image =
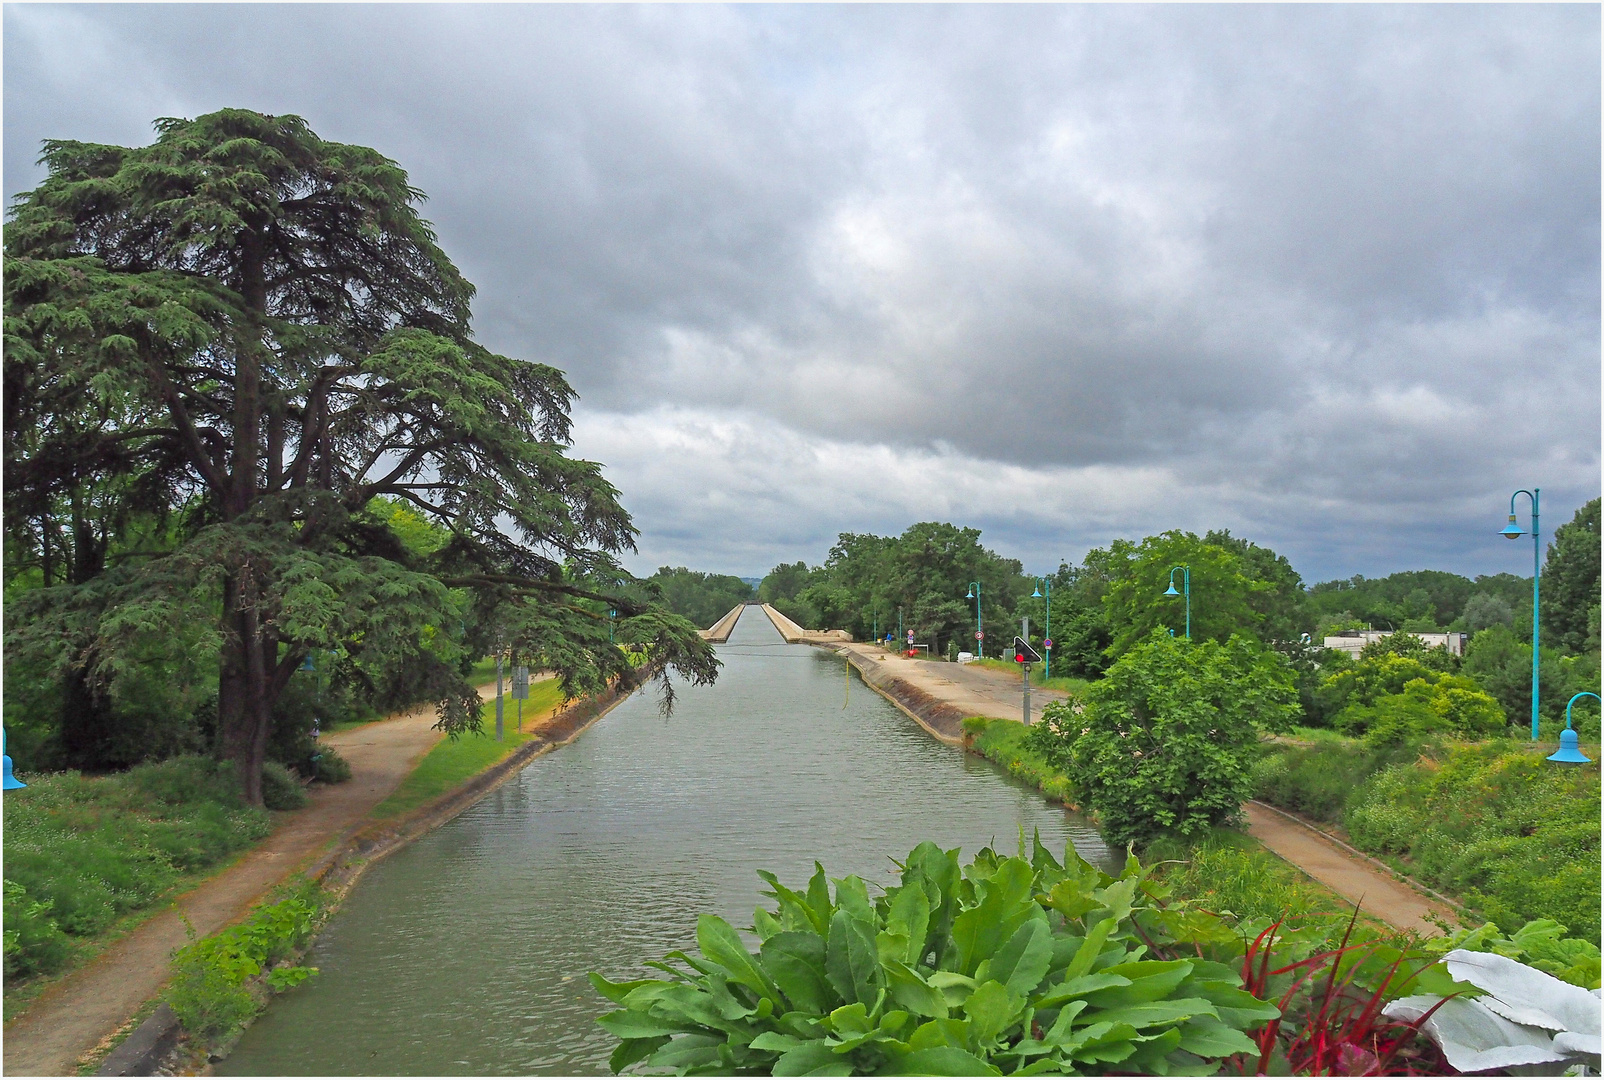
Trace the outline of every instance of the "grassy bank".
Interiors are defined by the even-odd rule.
[[[1263,801],[1345,829],[1354,846],[1391,861],[1412,876],[1460,900],[1467,907],[1511,934],[1529,920],[1549,917],[1565,925],[1573,936],[1599,943],[1600,779],[1597,749],[1588,751],[1595,764],[1562,767],[1544,760],[1551,747],[1536,748],[1521,740],[1497,740],[1467,745],[1371,751],[1334,735],[1307,745],[1275,745],[1255,769],[1255,792]]]
[[[136,914],[147,913],[179,888],[267,835],[272,821],[267,812],[244,805],[230,765],[199,756],[140,766],[122,774],[95,778],[67,772],[29,778],[29,787],[7,793],[3,803],[5,831],[4,954],[7,1006],[30,978],[64,970],[86,948]]]
[[[530,684],[530,698],[523,703],[523,732],[517,729],[517,703],[509,698],[505,700],[504,739],[499,742],[494,739],[495,702],[484,703],[482,714],[486,735],[468,734],[455,740],[445,739],[438,743],[394,792],[373,810],[373,816],[380,818],[399,816],[427,803],[498,762],[531,738],[534,723],[548,715],[563,702],[559,680],[549,679]]]
[[[1084,679],[1065,677],[1044,678],[1043,665],[1033,665],[1031,673],[1031,685],[1078,695],[1090,684]],[[987,658],[976,658],[971,664],[1010,675],[1015,679],[1019,679],[1019,665],[1011,661]]]
[[[1072,800],[1072,789],[1068,778],[1025,744],[1027,728],[1018,721],[975,716],[963,721],[967,747],[1001,766],[1011,775],[1036,787],[1049,797],[1069,804]]]

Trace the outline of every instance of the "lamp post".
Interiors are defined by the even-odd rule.
[[[1051,652],[1052,648],[1050,630],[1050,590],[1051,578],[1040,578],[1040,585],[1032,592],[1032,598],[1041,598],[1045,598],[1044,641],[1044,680],[1051,679],[1050,668]],[[1044,597],[1043,587],[1046,591]]]
[[[614,643],[614,637],[615,625],[617,613],[616,609],[610,609],[608,613],[609,617],[609,640],[610,644]]]
[[[1532,641],[1532,677],[1531,736],[1534,741],[1539,738],[1539,672],[1540,656],[1539,593],[1540,579],[1539,489],[1519,489],[1511,495],[1508,523],[1500,534],[1513,541],[1524,534],[1518,525],[1515,510],[1516,496],[1527,493],[1531,506],[1531,533],[1534,545],[1533,610]]]
[[[1161,595],[1168,596],[1185,596],[1185,636],[1190,641],[1190,574],[1189,565],[1182,564],[1171,568],[1168,589]],[[1174,579],[1177,570],[1183,571],[1183,592],[1177,592]]]
[[[1572,697],[1566,707],[1566,725],[1560,736],[1560,746],[1557,752],[1548,756],[1547,760],[1559,763],[1586,763],[1592,760],[1581,753],[1578,746],[1578,736],[1571,723],[1571,707],[1578,698],[1591,697],[1604,703],[1604,699],[1600,699],[1599,695],[1591,692],[1580,692]]]
[[[976,604],[977,629],[976,634],[976,652],[978,656],[984,658],[983,645],[983,630],[981,606],[982,589],[979,582],[971,582],[965,598],[974,600]]]
[[[9,755],[4,754],[4,738],[3,729],[0,729],[0,758],[3,758],[3,788],[3,790],[13,790],[28,787],[14,776],[12,762]]]

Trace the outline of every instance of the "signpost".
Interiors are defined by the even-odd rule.
[[[1027,617],[1021,620],[1021,636],[1014,638],[1014,660],[1021,665],[1023,680],[1023,723],[1028,727],[1031,721],[1030,690],[1029,675],[1031,663],[1041,662],[1042,656],[1029,644],[1029,621]]]
[[[527,666],[517,666],[513,672],[512,697],[518,701],[517,718],[517,730],[521,734],[521,714],[523,701],[529,698],[529,670]]]

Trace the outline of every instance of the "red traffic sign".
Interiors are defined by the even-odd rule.
[[[976,641],[983,640],[983,632],[977,631],[975,634]]]
[[[1049,650],[1053,649],[1053,644],[1052,639],[1048,638],[1044,640],[1044,649]]]
[[[1042,658],[1031,645],[1022,638],[1015,637],[1014,644],[1015,659],[1017,663],[1034,663],[1041,662]]]

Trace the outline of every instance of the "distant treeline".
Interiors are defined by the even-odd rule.
[[[702,628],[708,628],[737,604],[748,602],[754,598],[755,590],[751,584],[736,576],[697,572],[683,567],[660,567],[647,581],[658,587],[663,602],[674,613],[683,616]]]

